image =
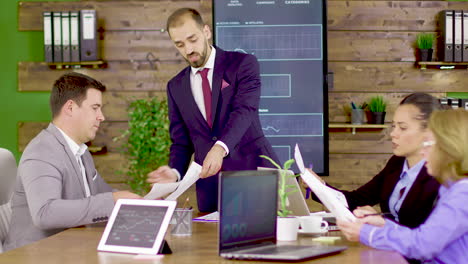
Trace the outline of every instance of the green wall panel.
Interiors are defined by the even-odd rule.
[[[50,120],[50,112],[48,104],[49,92],[17,92],[17,63],[20,61],[43,61],[43,32],[21,32],[17,30],[18,1],[6,0],[0,2],[0,32],[8,37],[3,39],[0,43],[0,50],[2,51],[0,67],[0,98],[1,102],[0,111],[0,147],[8,149],[13,152],[18,160],[21,154],[17,150],[17,123],[20,121],[46,121]]]

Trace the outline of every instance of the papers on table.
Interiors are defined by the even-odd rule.
[[[164,197],[169,194],[164,200],[175,200],[183,193],[193,184],[199,179],[199,175],[201,172],[202,167],[198,164],[196,162],[192,162],[189,168],[184,176],[181,181],[172,183],[161,183],[163,184],[158,183],[154,184],[151,190],[143,199],[156,199]]]
[[[337,219],[346,221],[350,221],[354,222],[356,218],[352,213],[347,207],[346,199],[342,193],[331,188],[325,185],[318,179],[307,170],[305,168],[303,160],[297,144],[296,143],[295,150],[295,157],[296,163],[301,173],[301,177],[304,181],[311,189],[315,193],[322,203],[324,205],[334,214]]]
[[[198,222],[219,222],[219,212],[216,211],[216,212],[211,213],[206,215],[194,218],[193,221]]]

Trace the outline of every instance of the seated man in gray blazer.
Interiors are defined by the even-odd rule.
[[[17,179],[11,204],[12,208],[12,217],[9,231],[5,244],[5,250],[13,249],[47,237],[72,227],[99,222],[106,221],[110,215],[115,202],[121,198],[142,198],[137,195],[127,191],[115,191],[104,181],[96,170],[90,153],[84,143],[94,139],[100,124],[105,119],[101,111],[102,103],[102,93],[105,89],[104,85],[88,76],[76,73],[72,73],[61,76],[54,84],[50,97],[50,103],[53,120],[46,129],[42,130],[26,147],[20,161]]]

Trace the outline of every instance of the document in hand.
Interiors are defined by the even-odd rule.
[[[320,200],[335,217],[340,220],[355,222],[356,218],[352,213],[347,207],[347,204],[343,203],[344,196],[341,192],[337,192],[337,191],[325,185],[313,175],[308,171],[305,168],[303,160],[297,144],[296,143],[295,150],[295,160],[301,174],[301,177],[304,181],[307,184]]]
[[[193,184],[199,179],[199,175],[202,167],[198,164],[193,161],[181,181],[172,183],[164,183],[160,184],[158,183],[154,184],[151,190],[143,199],[155,199],[164,197],[169,194],[164,200],[175,200],[183,193]]]

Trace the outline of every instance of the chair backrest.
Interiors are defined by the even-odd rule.
[[[4,251],[2,246],[7,234],[9,229],[9,225],[11,218],[11,213],[10,200],[12,196],[14,186],[17,172],[17,166],[15,158],[12,153],[8,150],[0,147],[0,253]]]
[[[8,150],[0,147],[0,206],[9,202],[11,198],[16,177],[17,171],[17,167],[16,160],[12,153]]]

